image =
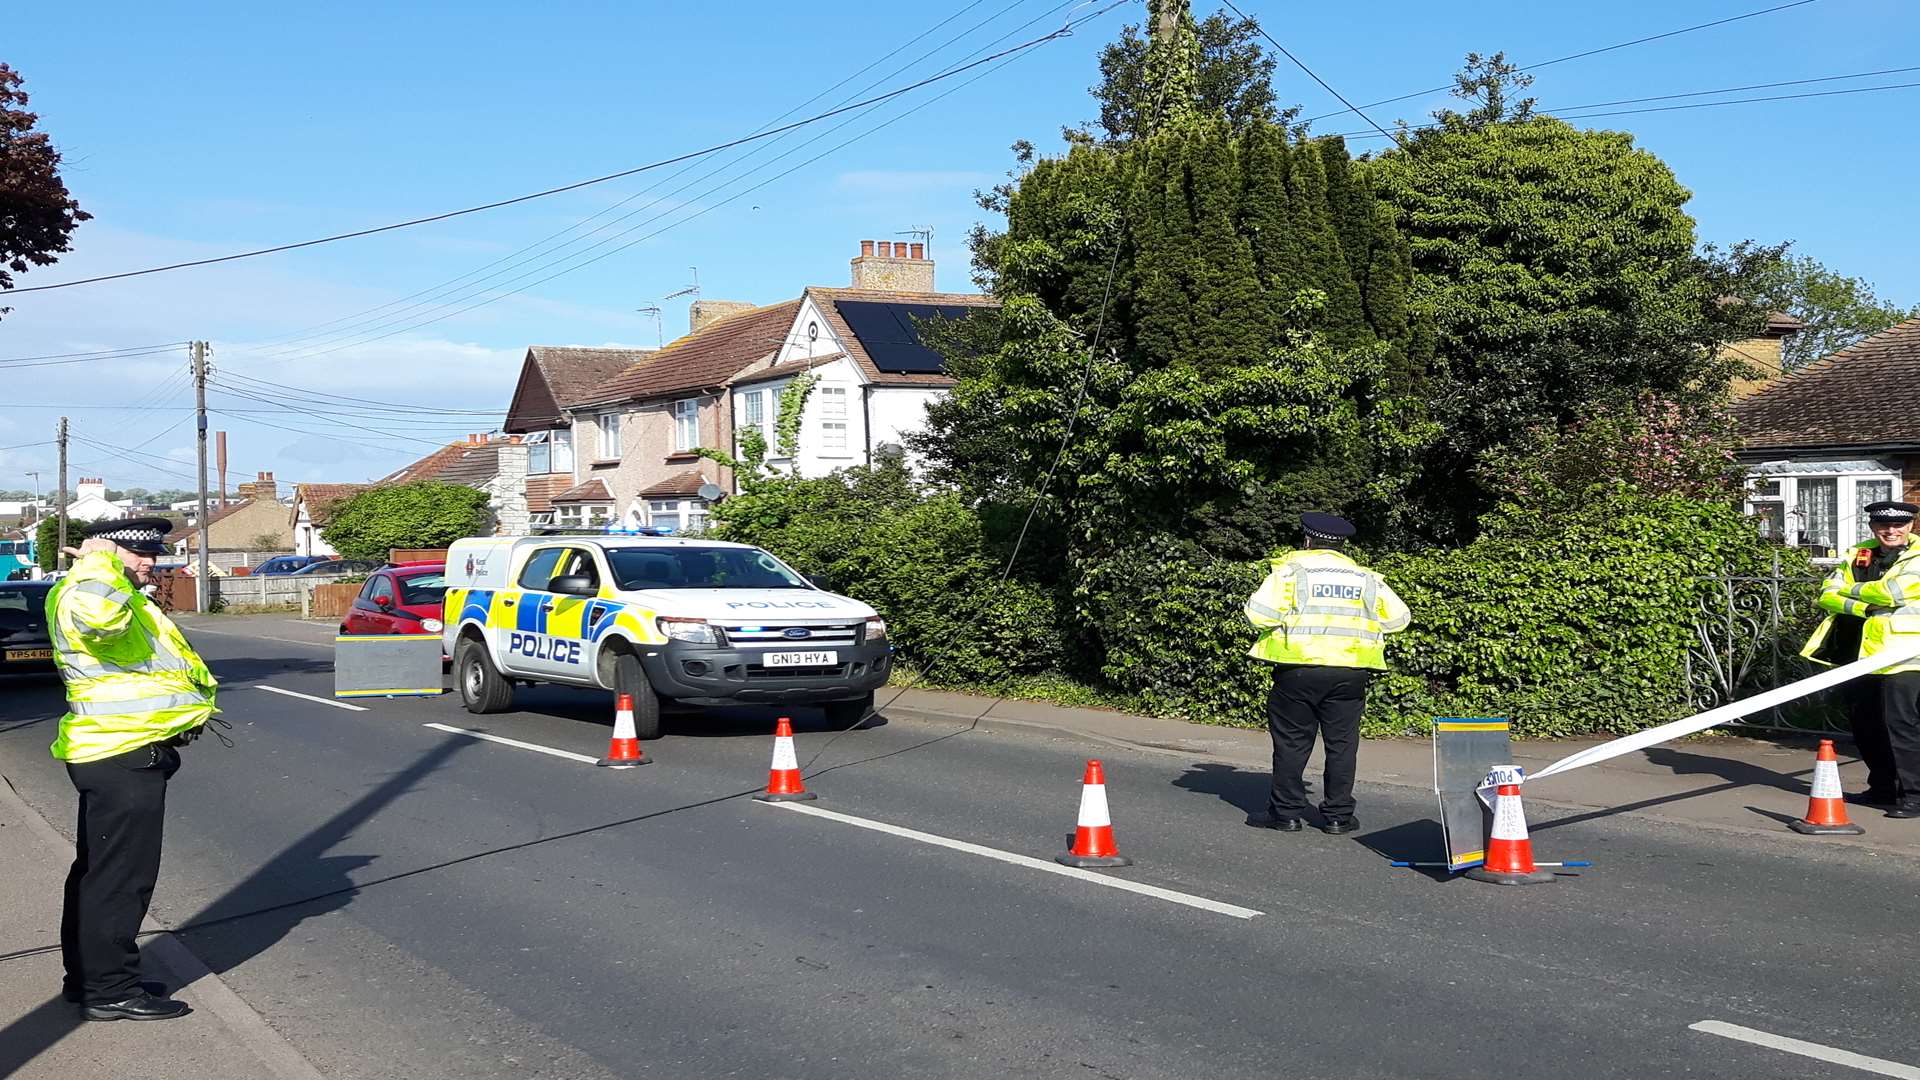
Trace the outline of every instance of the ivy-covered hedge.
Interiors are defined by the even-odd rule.
[[[1057,586],[1042,585],[1038,566],[999,585],[1006,546],[976,511],[951,495],[915,493],[909,480],[876,471],[774,485],[723,505],[721,528],[726,537],[761,544],[883,612],[907,661],[935,667],[936,683],[997,686],[1020,676],[1060,672],[1156,712],[1215,724],[1261,725],[1269,667],[1245,655],[1256,636],[1241,608],[1267,572],[1264,562],[1224,559],[1185,539],[1157,535],[1067,567]],[[1468,547],[1411,553],[1353,553],[1385,576],[1414,612],[1411,627],[1387,639],[1390,670],[1374,683],[1363,725],[1367,735],[1422,735],[1434,716],[1505,716],[1522,736],[1544,737],[1634,731],[1690,712],[1683,659],[1709,575],[1763,572],[1775,554],[1733,508],[1677,497],[1655,498],[1619,491],[1553,514],[1505,509]],[[1788,573],[1806,569],[1792,552]]]

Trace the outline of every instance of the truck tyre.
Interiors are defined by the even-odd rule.
[[[871,691],[862,697],[854,700],[829,702],[824,705],[826,722],[834,728],[851,728],[864,721],[873,710],[875,702],[875,694]]]
[[[471,638],[462,638],[456,646],[453,665],[456,685],[464,706],[470,713],[483,714],[503,712],[511,708],[513,692],[511,683],[496,670],[488,655],[485,643]]]
[[[614,684],[617,692],[632,695],[636,737],[643,741],[659,739],[663,729],[661,698],[653,690],[638,656],[624,649],[614,654]]]

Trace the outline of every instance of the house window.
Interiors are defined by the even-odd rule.
[[[551,448],[548,432],[533,432],[527,436],[528,452],[528,470],[530,475],[542,475],[551,472]]]
[[[846,455],[847,447],[847,391],[845,387],[821,387],[819,391],[821,408],[822,454],[834,456]]]
[[[567,527],[594,527],[606,525],[612,520],[612,508],[610,504],[591,504],[565,503],[555,505],[554,520],[556,525]]]
[[[751,390],[743,393],[741,397],[741,409],[737,424],[736,438],[745,432],[751,430],[758,430],[765,434],[765,390]]]
[[[670,531],[676,534],[698,532],[704,529],[707,521],[707,504],[705,500],[694,498],[663,498],[648,500],[649,523],[651,527]]]
[[[622,415],[617,412],[608,412],[599,416],[599,459],[604,460],[618,460],[621,456],[621,427]]]
[[[1864,508],[1869,503],[1889,499],[1897,488],[1897,469],[1886,463],[1872,460],[1848,461],[1781,461],[1758,466],[1748,485],[1747,512],[1756,519],[1761,534],[1790,545],[1807,548],[1816,558],[1833,558],[1870,536]]]
[[[689,452],[699,447],[698,409],[698,399],[687,399],[674,402],[673,411],[675,430],[675,450],[681,452]]]
[[[574,469],[574,464],[571,429],[561,428],[550,431],[551,456],[550,471],[557,474],[571,474]]]

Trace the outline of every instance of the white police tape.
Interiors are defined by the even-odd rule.
[[[1537,781],[1556,774],[1591,765],[1738,719],[1794,700],[1920,656],[1920,640],[1888,648],[1873,656],[1835,667],[1775,689],[1676,721],[1614,740],[1570,755],[1532,774],[1530,778]]]
[[[1521,766],[1508,764],[1491,766],[1486,776],[1476,788],[1475,793],[1489,809],[1494,809],[1494,802],[1489,793],[1502,786],[1523,784],[1526,779],[1525,771]]]

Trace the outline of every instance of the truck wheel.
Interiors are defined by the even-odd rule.
[[[875,701],[875,693],[870,691],[862,697],[854,700],[829,702],[824,706],[826,720],[830,726],[838,728],[851,728],[864,721],[873,710]]]
[[[616,692],[632,695],[636,737],[641,740],[655,740],[661,736],[663,728],[660,696],[654,692],[637,655],[626,651],[615,653],[614,668]]]
[[[485,643],[469,638],[463,638],[457,643],[453,665],[456,685],[466,710],[477,715],[502,712],[511,707],[513,693],[512,684],[498,673],[488,656]]]

